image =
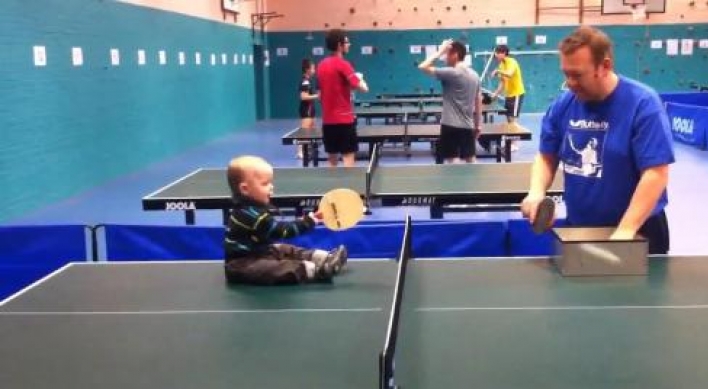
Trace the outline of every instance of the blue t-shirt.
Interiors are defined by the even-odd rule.
[[[642,172],[648,168],[675,162],[668,118],[658,95],[648,87],[636,81],[620,76],[616,89],[602,102],[585,102],[578,100],[572,92],[565,92],[550,106],[542,121],[540,152],[557,156],[564,174],[565,186],[564,198],[567,208],[567,217],[570,224],[588,226],[614,226],[618,224],[628,207]],[[652,216],[663,210],[668,201],[665,190],[652,213]]]

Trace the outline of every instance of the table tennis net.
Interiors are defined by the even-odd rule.
[[[411,216],[407,215],[405,223],[403,238],[401,247],[398,258],[398,267],[397,276],[386,335],[385,342],[383,349],[379,355],[379,389],[396,389],[394,375],[395,364],[394,362],[399,325],[399,321],[407,267],[408,262],[411,256]]]
[[[380,155],[380,144],[376,143],[371,153],[369,164],[366,173],[366,191],[365,195],[368,200],[371,195],[371,186],[374,174],[378,167]]]

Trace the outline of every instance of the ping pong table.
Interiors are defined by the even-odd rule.
[[[423,206],[430,207],[431,218],[443,218],[444,212],[484,210],[505,210],[516,209],[527,193],[531,167],[531,163],[435,165],[378,165],[373,157],[369,166],[344,167],[288,168],[274,168],[274,193],[270,200],[276,208],[294,209],[296,214],[317,207],[322,196],[329,190],[339,188],[349,188],[360,193],[369,206]],[[184,211],[186,224],[194,224],[197,210],[221,210],[226,222],[232,202],[224,168],[212,169],[198,169],[144,197],[142,201],[143,210]],[[560,173],[547,193],[558,201],[562,201],[563,183]]]
[[[439,123],[443,108],[442,105],[434,104],[420,104],[416,105],[396,104],[374,104],[372,105],[355,105],[354,109],[354,113],[357,119],[364,119],[366,124],[371,124],[374,118],[384,119],[386,123],[391,123],[398,124],[411,122],[414,118],[424,122],[430,117],[434,117]],[[484,123],[493,122],[493,116],[505,112],[505,108],[497,105],[483,105],[482,110],[482,118]]]
[[[398,143],[404,144],[404,152],[410,156],[410,143],[423,142],[430,142],[434,151],[440,137],[440,125],[424,124],[406,124],[400,125],[382,125],[362,126],[357,129],[357,138],[360,143],[368,144],[368,150],[367,159],[371,156],[375,144]],[[483,123],[478,140],[492,146],[493,150],[492,154],[479,154],[479,158],[495,158],[497,162],[512,162],[512,156],[511,146],[514,140],[531,140],[532,132],[528,129],[520,125]],[[282,145],[303,145],[303,156],[302,161],[303,167],[311,166],[318,166],[321,159],[319,155],[319,147],[322,143],[322,129],[307,129],[297,128],[285,134],[281,139]],[[443,163],[436,155],[436,163]]]
[[[650,259],[649,276],[564,278],[552,266],[549,258],[452,259],[356,260],[330,284],[274,287],[229,286],[225,283],[222,262],[72,263],[0,303],[0,377],[5,388],[177,388],[243,389],[318,388],[391,388],[394,383],[409,388],[647,389],[703,389],[708,387],[708,336],[708,257],[658,257]],[[386,354],[396,364],[383,381],[377,356],[387,348],[393,301],[401,301],[394,354]],[[399,271],[405,262],[407,269],[403,287],[398,289]]]

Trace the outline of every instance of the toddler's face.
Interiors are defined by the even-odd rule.
[[[260,168],[252,170],[248,175],[242,185],[242,193],[254,200],[264,204],[268,204],[274,188],[273,181],[273,170],[269,167],[260,167]]]

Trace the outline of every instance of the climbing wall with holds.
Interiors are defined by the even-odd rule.
[[[563,80],[557,54],[546,54],[556,50],[559,41],[571,31],[573,27],[517,27],[513,28],[445,29],[386,31],[350,31],[352,46],[347,57],[358,71],[364,73],[371,90],[366,98],[374,98],[377,94],[400,93],[425,93],[441,91],[438,81],[418,71],[417,64],[425,58],[425,45],[438,45],[443,39],[452,38],[468,44],[473,67],[480,75],[497,41],[502,36],[521,66],[527,92],[523,112],[544,112],[551,101],[559,94]],[[708,85],[708,48],[699,47],[699,39],[708,39],[708,24],[691,25],[611,26],[602,27],[615,42],[616,67],[618,72],[646,83],[661,91],[689,90],[693,85]],[[313,32],[276,32],[268,34],[267,43],[270,54],[271,109],[273,117],[297,117],[297,88],[300,75],[300,61],[305,57],[320,61],[326,55],[313,55],[313,49],[324,48],[324,31]],[[668,56],[666,49],[667,39],[693,39],[693,55]],[[496,88],[496,81],[485,79],[483,86],[488,89]],[[662,41],[662,49],[651,49],[651,41]],[[361,52],[363,47],[370,47],[370,54]],[[287,55],[277,55],[278,51],[282,52],[287,48]]]

